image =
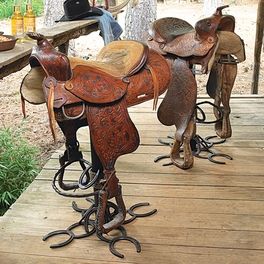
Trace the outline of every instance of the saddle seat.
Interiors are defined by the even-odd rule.
[[[156,41],[160,43],[168,43],[176,38],[177,36],[185,34],[194,31],[194,30],[193,26],[184,20],[178,18],[172,17],[165,17],[167,18],[162,18],[153,22],[152,27],[149,32],[152,37]]]
[[[99,54],[97,55],[96,60],[85,60],[75,57],[69,58],[71,67],[73,69],[77,66],[81,65],[82,66],[91,67],[99,70],[116,78],[122,78],[131,76],[137,72],[145,63],[147,59],[148,55],[148,47],[142,43],[133,41],[125,40],[120,41],[114,41],[102,48]]]

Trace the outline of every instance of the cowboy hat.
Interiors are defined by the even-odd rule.
[[[100,16],[104,13],[99,8],[91,7],[89,1],[87,0],[65,0],[63,4],[64,11],[65,15],[57,22],[64,21],[70,21],[75,20],[82,19],[86,17],[95,16]]]

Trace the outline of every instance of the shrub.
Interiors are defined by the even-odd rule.
[[[40,168],[37,161],[37,157],[38,151],[36,147],[32,146],[22,137],[20,132],[9,129],[0,129],[0,210],[0,215],[4,213],[9,207],[14,202],[33,180],[37,174]]]
[[[0,19],[6,18],[10,18],[13,12],[13,7],[14,1],[6,0],[0,0]],[[44,7],[43,2],[43,0],[33,0],[32,2],[34,13],[38,16],[42,15]],[[27,0],[21,0],[22,15],[23,14],[25,13],[26,4]]]

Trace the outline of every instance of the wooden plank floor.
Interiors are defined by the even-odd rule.
[[[74,241],[64,248],[50,249],[49,245],[56,242],[58,238],[53,238],[43,243],[42,236],[53,230],[64,229],[81,218],[70,206],[73,199],[60,196],[54,192],[51,186],[51,180],[58,167],[58,156],[63,150],[58,150],[45,166],[36,179],[21,196],[8,212],[0,220],[1,235],[0,242],[0,264],[38,263],[63,264],[81,263],[102,264],[124,263],[155,264],[194,264],[198,263],[217,264],[235,263],[244,264],[264,264],[264,97],[244,97],[231,99],[232,110],[231,121],[234,135],[222,145],[216,145],[214,149],[232,156],[233,160],[226,160],[226,165],[218,165],[202,159],[195,158],[195,163],[192,169],[184,171],[174,167],[162,167],[163,161],[154,164],[153,159],[161,154],[169,154],[169,147],[160,145],[157,140],[175,132],[173,127],[166,127],[159,124],[155,112],[151,111],[152,101],[130,109],[130,114],[138,129],[141,137],[141,144],[136,152],[121,157],[116,164],[117,174],[123,186],[123,193],[127,207],[138,202],[148,202],[152,205],[139,211],[157,208],[159,212],[150,217],[139,219],[126,226],[128,234],[141,242],[142,252],[136,253],[134,246],[126,242],[121,242],[116,246],[126,256],[122,260],[110,254],[107,244],[99,240],[94,236]],[[79,130],[79,138],[84,155],[89,159],[89,141],[86,128]],[[198,125],[198,134],[202,136],[214,135],[213,125]],[[78,178],[79,167],[73,164],[67,175],[68,180]],[[82,199],[78,199],[78,204],[83,207],[88,204]],[[207,106],[206,111],[210,116],[211,110]]]

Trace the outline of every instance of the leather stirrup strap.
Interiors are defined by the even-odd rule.
[[[55,131],[55,122],[54,105],[54,85],[52,81],[50,81],[49,84],[50,87],[49,92],[47,105],[49,120],[50,127],[54,141],[57,142],[57,137]]]
[[[153,83],[153,89],[154,93],[153,100],[153,110],[156,110],[157,108],[158,99],[159,95],[159,83],[157,78],[157,74],[154,69],[151,65],[148,64],[146,65],[150,72],[152,77]]]

